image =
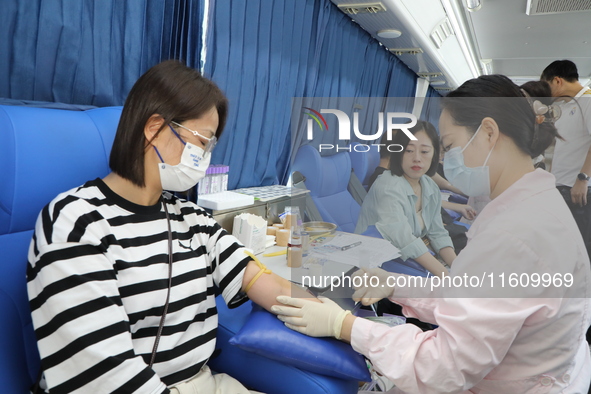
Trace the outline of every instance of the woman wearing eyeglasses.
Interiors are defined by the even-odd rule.
[[[39,217],[29,255],[28,291],[44,376],[40,386],[49,392],[120,393],[248,393],[241,384],[224,374],[213,376],[205,364],[214,351],[217,323],[214,285],[218,288],[227,304],[237,305],[250,298],[269,310],[277,295],[291,293],[291,285],[254,261],[241,244],[200,207],[164,191],[184,191],[193,187],[204,175],[209,164],[212,150],[224,127],[227,113],[227,100],[217,86],[194,70],[173,60],[152,67],[136,82],[125,103],[110,156],[111,173],[103,179],[95,179],[60,195],[44,208]]]

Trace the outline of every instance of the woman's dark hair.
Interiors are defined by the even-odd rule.
[[[569,82],[574,82],[578,81],[579,77],[577,68],[574,62],[567,60],[558,60],[553,62],[544,69],[541,75],[540,79],[546,81],[550,81],[554,79],[554,77],[559,77]]]
[[[176,60],[167,60],[152,67],[136,81],[127,98],[124,105],[111,152],[109,164],[112,171],[136,185],[141,187],[145,186],[144,173],[144,158],[146,148],[150,141],[146,139],[144,132],[145,125],[151,116],[155,114],[160,115],[164,120],[162,127],[158,130],[157,135],[173,121],[179,123],[189,120],[200,118],[213,108],[218,110],[219,122],[215,135],[219,138],[225,125],[228,109],[228,103],[225,96],[215,83],[205,78],[196,70],[188,67]]]
[[[534,100],[538,100],[544,104],[549,105],[553,103],[554,99],[552,96],[550,85],[545,81],[528,81],[520,86],[520,90],[521,89],[526,92],[529,97]]]
[[[391,152],[388,151],[386,147],[390,142],[387,137],[388,137],[388,133],[386,132],[385,131],[382,135],[382,137],[380,140],[380,144],[384,144],[384,148],[379,150],[380,158],[380,159],[384,159],[389,156]]]
[[[408,130],[414,135],[420,131],[424,131],[430,139],[434,150],[430,167],[425,174],[432,177],[436,172],[439,164],[439,158],[440,146],[439,137],[435,128],[430,122],[418,120],[416,125]],[[402,166],[403,155],[410,141],[409,137],[402,130],[397,130],[390,144],[397,144],[403,146],[402,154],[399,152],[392,152],[390,158],[389,169],[393,175],[402,176],[404,173]]]
[[[456,125],[467,127],[473,134],[486,116],[493,118],[498,125],[500,132],[511,138],[522,151],[532,157],[536,157],[542,153],[549,147],[556,137],[560,138],[553,123],[545,121],[540,124],[536,123],[536,116],[528,99],[524,96],[519,87],[504,75],[484,75],[466,82],[443,98],[442,104],[443,109],[448,111]]]

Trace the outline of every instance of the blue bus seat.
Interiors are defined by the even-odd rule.
[[[349,152],[352,168],[357,177],[366,190],[369,189],[368,185],[370,177],[378,166],[380,161],[380,155],[378,151],[378,147],[374,145],[368,145],[355,142],[356,143],[351,143],[351,151]]]
[[[36,219],[42,208],[58,194],[93,178],[108,174],[108,155],[121,111],[120,107],[112,107],[82,111],[77,111],[15,106],[0,106],[0,167],[4,169],[0,174],[0,267],[3,274],[0,279],[0,300],[3,322],[0,329],[0,341],[2,349],[0,353],[0,386],[3,392],[18,394],[27,393],[37,379],[40,363],[29,307],[26,285],[27,255]]]
[[[27,254],[37,216],[43,207],[59,194],[94,178],[106,176],[109,172],[108,159],[122,107],[109,107],[80,111],[19,106],[0,106],[0,239],[0,309],[2,313],[2,324],[0,330],[0,384],[3,393],[27,394],[37,378],[40,365],[39,355],[31,318],[26,287]],[[290,386],[311,388],[300,392],[314,393],[353,393],[352,388],[357,383],[305,372],[282,365],[276,361],[258,356],[256,364],[252,361],[254,356],[233,346],[225,350],[223,357],[229,361],[216,366],[217,371],[231,374],[239,369],[241,377],[257,377],[262,379],[261,370],[273,371],[266,379],[279,382],[288,382]],[[244,319],[240,312],[232,309],[231,313],[220,313],[219,343],[223,345],[228,341],[226,328]],[[274,389],[267,392],[282,393],[281,389]]]
[[[310,190],[310,195],[323,220],[337,225],[337,230],[352,233],[355,229],[361,207],[359,203],[355,200],[347,189],[351,173],[351,162],[348,152],[342,152],[329,156],[322,156],[312,145],[305,145],[299,148],[293,163],[291,172],[299,171],[305,178],[306,188]]]

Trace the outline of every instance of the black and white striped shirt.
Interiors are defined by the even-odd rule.
[[[52,393],[78,392],[83,393],[165,393],[170,386],[188,379],[196,374],[214,351],[217,324],[214,285],[218,287],[227,303],[239,296],[244,270],[249,260],[241,244],[224,230],[203,210],[194,204],[167,194],[154,206],[140,206],[123,199],[108,188],[102,180],[96,179],[60,195],[44,208],[37,221],[35,232],[29,251],[28,290],[33,320],[46,381]],[[174,264],[170,303],[153,368],[148,365],[166,298],[168,285],[168,229],[163,204],[167,204],[172,226]]]

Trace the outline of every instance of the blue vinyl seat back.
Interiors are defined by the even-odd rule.
[[[121,111],[121,107],[111,107],[82,111],[77,111],[11,106],[0,106],[0,148],[3,152],[0,156],[0,198],[0,234],[12,233],[33,229],[38,214],[45,205],[59,194],[81,184],[94,177],[107,175],[108,171],[108,157]]]
[[[378,166],[380,161],[380,155],[377,146],[370,144],[368,145],[355,142],[351,144],[351,150],[349,153],[352,167],[354,172],[361,183],[367,191],[370,177]]]
[[[82,184],[89,179],[105,176],[109,172],[108,158],[121,112],[121,107],[110,107],[81,111],[12,106],[0,106],[0,199],[0,308],[3,323],[0,327],[0,385],[2,392],[18,394],[27,392],[36,379],[39,369],[39,357],[31,319],[26,288],[27,254],[37,216],[43,207],[60,193]]]
[[[320,153],[311,145],[304,145],[298,150],[291,171],[297,171],[304,175],[306,187],[310,190],[310,194],[324,221],[336,224],[339,231],[354,232],[360,210],[360,206],[354,199],[347,189],[351,171],[351,163],[348,152],[342,152],[329,156],[321,157]]]

